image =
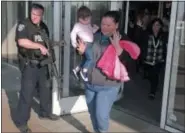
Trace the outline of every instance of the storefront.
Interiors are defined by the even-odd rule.
[[[184,109],[185,111],[184,102],[184,98],[185,94],[182,93],[185,86],[184,83],[185,75],[184,71],[185,67],[184,58],[185,58],[184,51],[185,53],[184,46],[184,36],[185,22],[184,24],[185,16],[185,2],[172,2],[170,23],[168,43],[167,58],[165,74],[165,80],[163,92],[162,106],[160,127],[166,130],[171,132],[178,131],[185,131],[184,126],[185,116]],[[87,111],[84,94],[83,88],[83,84],[75,83],[75,82],[71,73],[72,68],[76,65],[78,59],[80,58],[69,45],[66,45],[59,53],[63,52],[60,54],[58,63],[60,67],[59,68],[64,77],[63,82],[63,89],[60,97],[58,97],[58,91],[55,85],[53,87],[53,112],[57,114],[65,114],[76,113],[84,111]],[[67,44],[70,44],[70,39],[69,34],[73,24],[76,20],[76,10],[80,5],[84,4],[91,8],[95,17],[94,23],[99,24],[101,19],[100,16],[105,12],[110,9],[117,9],[124,10],[123,15],[125,18],[123,23],[124,31],[127,32],[128,18],[129,6],[129,2],[63,2],[61,5],[61,2],[54,2],[54,23],[53,28],[54,38],[56,41],[61,39],[61,35]],[[64,33],[59,29],[59,25],[63,28]],[[62,13],[63,19],[57,20],[60,18]],[[76,88],[82,88],[77,90]],[[61,6],[63,7],[61,11]],[[71,25],[68,23],[71,22]],[[125,7],[125,9],[121,8]]]
[[[69,2],[49,1],[47,2],[38,2],[44,5],[45,11],[44,19],[48,26],[50,30],[51,34],[51,38],[56,41],[65,40],[66,44],[68,44],[61,48],[56,47],[55,51],[57,58],[56,62],[58,69],[63,77],[63,90],[58,90],[57,87],[56,80],[53,78],[52,102],[53,108],[52,106],[53,113],[60,115],[76,113],[80,112],[87,111],[87,108],[84,95],[83,84],[75,82],[73,77],[71,73],[72,69],[80,58],[75,52],[70,43],[70,37],[69,35],[72,27],[76,20],[76,14],[77,8],[84,4],[88,6],[92,10],[94,17],[94,23],[98,24],[100,23],[101,15],[105,12],[111,9],[119,9],[123,11],[121,15],[125,17],[121,23],[125,33],[127,32],[128,18],[129,6],[129,2],[114,2],[110,1],[98,2],[93,2],[89,1],[83,2]],[[163,93],[162,106],[160,126],[161,128],[171,132],[181,131],[181,132],[185,131],[184,127],[185,115],[184,98],[185,94],[183,90],[184,90],[185,86],[184,79],[185,81],[185,53],[185,2],[172,2],[171,14],[169,34],[168,43],[167,58],[165,74],[165,79]],[[23,5],[26,5],[24,9],[26,16],[28,15],[29,2],[24,2]],[[8,15],[6,21],[10,22]],[[3,34],[5,37],[6,39],[6,34]],[[9,5],[8,2],[5,3]],[[2,22],[5,24],[7,22]]]

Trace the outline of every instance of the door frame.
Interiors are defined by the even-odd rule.
[[[167,122],[168,109],[168,105],[169,97],[174,98],[173,100],[172,98],[172,104],[173,104],[175,97],[175,91],[173,95],[170,95],[170,82],[174,81],[172,80],[176,80],[176,77],[172,78],[174,79],[171,78],[172,72],[172,66],[174,59],[177,60],[179,60],[173,57],[174,55],[174,47],[176,43],[175,40],[176,42],[176,26],[178,19],[177,21],[178,13],[178,6],[179,2],[177,1],[173,1],[172,4],[171,14],[170,23],[169,33],[168,42],[167,53],[167,57],[168,57],[166,61],[165,76],[163,91],[162,104],[161,115],[160,126],[161,128],[166,130],[170,132],[183,132],[181,131],[176,129],[168,125],[167,126],[166,120]],[[173,111],[172,114],[173,116]]]
[[[67,1],[61,2],[55,1],[53,4],[53,8],[54,12],[53,17],[54,23],[53,27],[54,33],[53,37],[54,41],[58,41],[62,39],[60,36],[61,29],[58,27],[61,27],[62,23],[63,22],[64,22],[64,37],[63,39],[65,40],[66,44],[63,48],[64,48],[64,54],[63,58],[64,62],[62,62],[61,57],[61,49],[57,48],[58,47],[55,48],[56,60],[57,69],[59,70],[60,66],[63,65],[63,88],[62,93],[60,96],[59,93],[60,93],[57,88],[57,84],[56,79],[53,79],[52,98],[52,113],[58,115],[62,115],[76,113],[80,112],[87,111],[87,108],[85,99],[84,95],[70,97],[69,94],[69,84],[70,64],[70,35],[71,26],[69,23],[71,20],[71,10],[71,2],[65,2]],[[63,19],[60,19],[62,15],[62,10],[63,12],[64,10],[65,18],[64,21],[61,20]],[[63,10],[62,7],[63,8],[62,4],[65,4],[64,8],[66,8]]]

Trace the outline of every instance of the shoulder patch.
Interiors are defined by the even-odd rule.
[[[19,24],[18,27],[18,31],[22,31],[25,27],[25,25],[23,24]]]

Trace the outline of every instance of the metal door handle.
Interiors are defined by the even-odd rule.
[[[180,38],[180,45],[184,45],[185,47],[185,21],[181,29]]]
[[[180,45],[185,45],[185,21],[178,21],[177,24],[177,29],[180,30],[180,39],[179,37],[180,41]]]

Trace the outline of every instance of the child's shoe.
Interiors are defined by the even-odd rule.
[[[87,74],[87,69],[84,69],[80,71],[81,78],[86,82],[88,81],[88,74],[87,76],[88,72]]]
[[[80,69],[81,68],[77,67],[73,69],[73,73],[76,79],[79,80],[79,78],[78,74],[80,70]]]

